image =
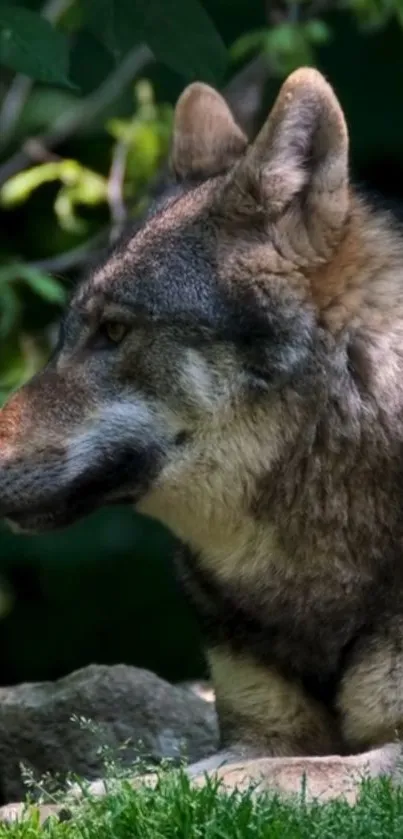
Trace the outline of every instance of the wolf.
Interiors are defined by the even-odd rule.
[[[347,121],[333,88],[316,69],[303,67],[288,76],[258,137],[249,142],[220,94],[202,83],[191,83],[176,104],[171,155],[175,184],[134,234],[126,235],[74,291],[62,321],[57,346],[46,367],[12,396],[0,414],[0,515],[21,531],[35,532],[64,527],[105,504],[130,502],[136,510],[165,524],[178,539],[177,572],[200,623],[217,702],[222,748],[219,754],[190,770],[192,777],[219,770],[239,782],[239,766],[247,778],[294,788],[303,771],[317,789],[322,777],[344,779],[365,769],[372,775],[398,772],[403,716],[403,236],[393,220],[370,205],[350,182]]]

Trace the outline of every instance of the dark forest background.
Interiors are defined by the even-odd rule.
[[[359,184],[401,210],[403,206],[403,0],[273,0],[79,0],[33,0],[0,3],[0,400],[43,365],[55,339],[61,308],[71,286],[132,218],[135,223],[165,179],[173,104],[184,86],[195,78],[222,88],[240,121],[252,135],[263,121],[285,75],[300,64],[314,64],[326,74],[340,97],[350,125],[353,175]],[[3,526],[0,531],[0,684],[55,678],[87,663],[123,661],[152,669],[175,681],[203,674],[203,664],[196,627],[176,587],[172,570],[173,540],[162,528],[127,509],[105,509],[63,532],[41,537],[14,536]]]

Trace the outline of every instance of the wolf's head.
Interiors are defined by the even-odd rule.
[[[129,500],[140,510],[160,518],[186,539],[188,526],[219,525],[219,509],[234,518],[253,492],[254,481],[269,471],[321,401],[321,373],[333,351],[336,331],[324,323],[322,299],[321,277],[338,258],[350,221],[347,132],[343,114],[331,88],[315,69],[301,69],[288,78],[259,137],[249,145],[220,95],[203,84],[193,84],[184,91],[176,107],[172,154],[177,183],[175,191],[150,213],[140,231],[118,245],[110,257],[76,289],[63,319],[57,348],[45,369],[11,397],[0,416],[0,514],[26,530],[41,530],[64,526],[102,504]]]

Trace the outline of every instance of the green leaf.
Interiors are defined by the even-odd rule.
[[[279,75],[284,76],[301,66],[314,64],[314,56],[312,45],[304,26],[293,22],[287,22],[278,25],[268,31],[266,43],[266,50],[270,57],[273,67]]]
[[[125,43],[125,49],[119,46],[117,36],[117,28],[120,22],[116,20],[115,9],[115,0],[86,0],[86,20],[88,28],[117,60],[128,47]]]
[[[27,265],[15,266],[16,273],[20,276],[33,291],[49,303],[60,305],[64,304],[66,300],[66,292],[61,283],[49,275],[37,269]]]
[[[267,28],[261,28],[259,29],[250,31],[244,34],[237,39],[232,46],[230,51],[232,59],[236,61],[243,59],[251,53],[254,53],[263,49],[266,43],[267,37]]]
[[[322,45],[328,42],[331,36],[331,31],[325,22],[317,19],[313,19],[306,22],[303,28],[308,40],[313,44],[318,45]]]
[[[40,82],[68,85],[69,45],[66,36],[56,29],[45,19],[35,12],[19,6],[4,5],[0,3],[0,63],[17,72],[23,73]]]
[[[145,16],[146,40],[157,59],[188,79],[198,79],[212,83],[221,81],[227,67],[227,51],[211,20],[198,0],[136,0],[135,4],[138,8],[138,13]]]
[[[220,82],[225,72],[228,58],[226,49],[212,21],[199,0],[87,0],[87,25],[116,57],[125,53],[140,41],[145,41],[153,52],[157,60],[167,65],[188,80],[198,79],[212,83]]]
[[[0,276],[0,339],[5,339],[15,326],[20,313],[20,302],[16,290],[7,283],[3,283],[1,275]]]
[[[9,394],[10,390],[19,385],[24,376],[25,368],[25,361],[21,346],[19,331],[15,330],[11,335],[7,335],[7,341],[2,340],[1,349],[0,372],[0,388],[4,395]],[[1,337],[3,340],[4,336],[2,333]]]

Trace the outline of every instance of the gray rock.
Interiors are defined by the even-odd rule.
[[[98,747],[106,745],[114,751],[129,739],[130,745],[120,753],[119,760],[128,766],[139,755],[154,763],[164,758],[179,759],[183,755],[191,762],[213,754],[218,748],[218,732],[214,703],[203,699],[189,688],[172,686],[149,671],[123,665],[106,666],[91,665],[55,682],[26,684],[0,689],[0,804],[20,800],[26,793],[21,770],[21,763],[30,768],[36,777],[49,773],[63,777],[69,771],[89,780],[98,778],[104,774],[103,760]],[[93,727],[83,726],[71,717],[91,720]]]

